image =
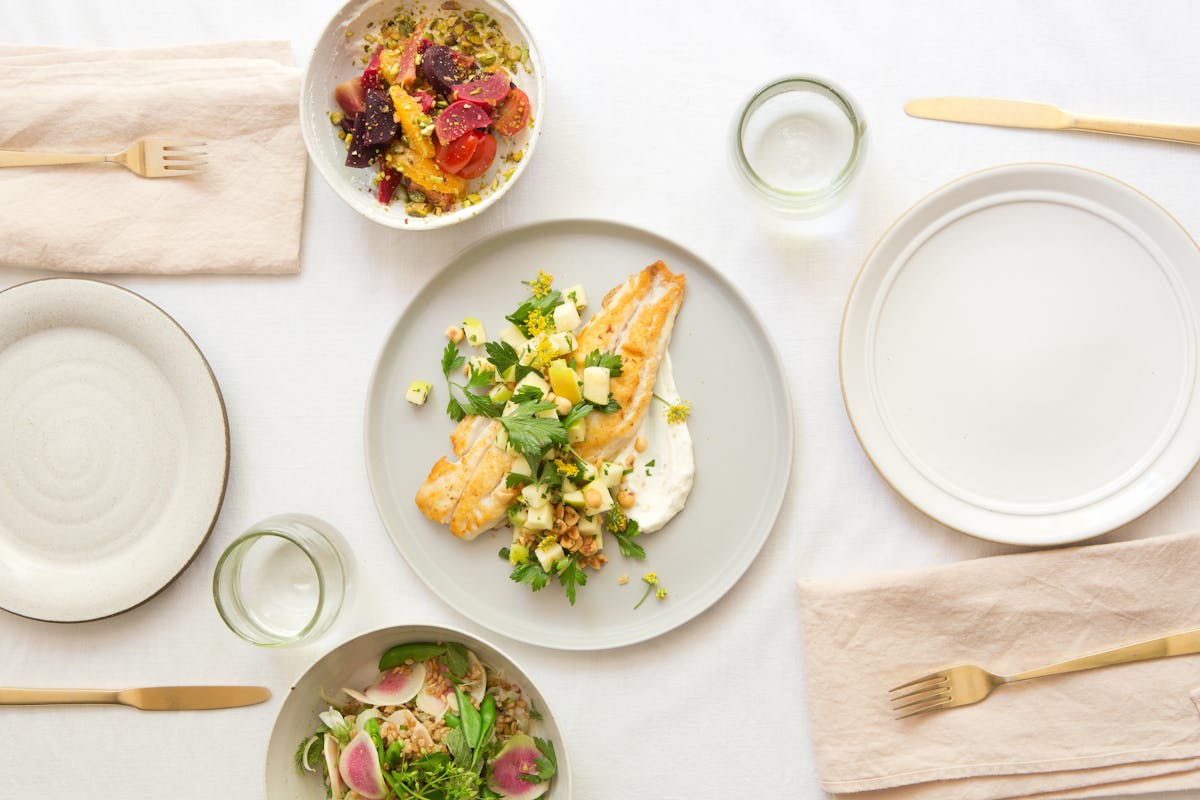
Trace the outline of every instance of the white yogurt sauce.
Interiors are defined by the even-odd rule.
[[[627,515],[638,522],[641,533],[657,531],[667,524],[684,507],[694,483],[695,467],[692,440],[686,422],[668,424],[665,417],[666,409],[660,401],[653,400],[638,432],[649,444],[644,452],[638,453],[632,443],[614,460],[623,464],[629,455],[635,456],[633,472],[625,477],[623,487],[635,493],[635,502]],[[665,353],[658,370],[654,393],[671,403],[679,398],[669,355]],[[647,476],[646,464],[650,461],[655,462]]]

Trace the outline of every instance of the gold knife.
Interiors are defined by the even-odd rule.
[[[246,686],[166,686],[117,690],[0,688],[0,705],[83,704],[120,704],[143,710],[193,710],[228,708],[258,704],[270,698],[270,692],[266,687]]]
[[[961,97],[940,97],[913,100],[905,105],[905,112],[911,116],[928,119],[993,126],[1040,129],[1085,131],[1196,144],[1200,144],[1200,125],[1120,119],[1085,115],[1063,110],[1053,105],[1000,99]]]

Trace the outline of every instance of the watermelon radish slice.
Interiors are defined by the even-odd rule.
[[[533,783],[524,780],[521,776],[537,772],[535,762],[541,755],[534,739],[528,735],[519,734],[510,737],[501,749],[489,763],[488,788],[511,800],[535,800],[549,789],[549,782]]]
[[[341,800],[345,792],[345,786],[339,770],[339,749],[338,740],[331,733],[326,733],[324,737],[324,755],[331,792],[332,800]]]
[[[387,793],[387,788],[384,782],[377,748],[370,735],[361,730],[341,752],[339,763],[339,771],[347,787],[367,800],[381,800]]]
[[[480,103],[493,107],[498,105],[508,96],[510,89],[510,80],[508,75],[504,70],[500,69],[487,75],[482,78],[453,86],[453,98],[457,100]]]
[[[416,704],[419,709],[439,719],[449,710],[457,711],[457,703],[452,684],[446,679],[444,691],[437,685],[443,683],[437,680],[438,675],[446,673],[445,667],[436,659],[431,659],[430,664],[435,666],[429,670],[425,681],[416,697]],[[467,650],[468,666],[465,677],[461,687],[476,705],[482,702],[487,686],[486,670],[475,654]],[[435,675],[434,669],[439,670]]]
[[[435,743],[427,728],[419,721],[413,713],[406,708],[400,708],[387,718],[387,722],[398,728],[406,730],[410,733],[410,738],[422,751],[432,751],[435,747]]]
[[[420,662],[409,665],[401,665],[380,674],[379,680],[364,692],[371,705],[399,705],[412,701],[425,682],[426,674],[425,664]]]
[[[364,693],[353,689],[347,688],[343,688],[342,691],[353,699],[366,706],[372,705]]]
[[[438,140],[442,144],[449,144],[469,131],[475,129],[484,128],[491,124],[492,119],[485,106],[479,103],[469,102],[460,100],[451,104],[439,114],[435,121],[435,130]]]

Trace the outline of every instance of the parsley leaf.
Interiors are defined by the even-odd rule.
[[[569,413],[561,420],[564,427],[569,428],[587,416],[593,409],[593,405],[582,401],[573,407]]]
[[[448,341],[444,350],[441,362],[442,366],[443,375],[448,379],[451,372],[462,367],[465,362],[465,357],[461,356],[456,345],[453,341]]]
[[[596,410],[607,414],[614,413],[620,410],[621,408],[620,404],[614,398],[610,398],[609,403],[603,406],[595,406]]]
[[[506,342],[486,342],[485,347],[489,360],[495,367],[498,374],[502,375],[515,366],[514,380],[519,381],[527,375],[535,371],[532,367],[519,364],[519,355],[513,346]]]
[[[653,459],[645,463],[645,476],[652,476],[651,468],[655,467],[656,459]]]
[[[619,507],[615,506],[607,512],[606,529],[617,540],[622,556],[642,561],[646,555],[644,548],[632,540],[640,535],[639,524],[634,520],[626,516]]]
[[[527,384],[521,387],[514,393],[510,399],[515,403],[534,402],[540,401],[544,396],[544,392],[536,386]]]
[[[552,446],[567,444],[567,432],[556,415],[553,419],[538,417],[534,415],[555,408],[554,404],[540,401],[527,401],[520,403],[511,413],[498,417],[508,434],[510,445],[524,456],[529,464],[534,465],[540,462],[544,453]]]
[[[566,596],[570,604],[574,606],[576,599],[576,590],[578,586],[583,586],[587,584],[587,577],[583,570],[578,565],[573,557],[565,559],[559,565],[555,565],[558,575],[559,582],[565,589]],[[566,563],[565,567],[560,567],[562,563]]]
[[[547,585],[550,577],[535,558],[514,568],[510,574],[510,579],[516,582],[530,585],[532,591],[539,591]]]
[[[584,363],[586,367],[604,367],[608,369],[611,377],[618,377],[622,375],[623,371],[623,362],[622,357],[618,354],[607,352],[602,352],[597,349],[587,355]]]
[[[536,771],[528,774],[523,774],[519,776],[524,781],[535,784],[549,781],[557,771],[557,759],[553,744],[548,740],[540,738],[535,738],[535,743],[542,756],[535,759],[534,764]]]

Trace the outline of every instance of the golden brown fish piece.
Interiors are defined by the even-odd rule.
[[[468,415],[457,426],[449,438],[458,461],[439,460],[417,492],[416,504],[427,517],[436,522],[449,525],[454,535],[467,540],[475,539],[482,531],[498,526],[505,518],[506,511],[519,492],[504,485],[514,458],[496,444],[502,426],[497,420]]]
[[[581,369],[586,356],[594,350],[619,354],[622,358],[622,375],[611,380],[612,397],[622,406],[618,412],[608,414],[594,412],[587,417],[586,439],[574,447],[586,461],[611,460],[634,439],[650,404],[660,362],[667,349],[676,316],[681,304],[686,283],[685,275],[672,273],[661,260],[630,277],[624,284],[615,288],[604,298],[601,310],[580,330],[575,357]]]

